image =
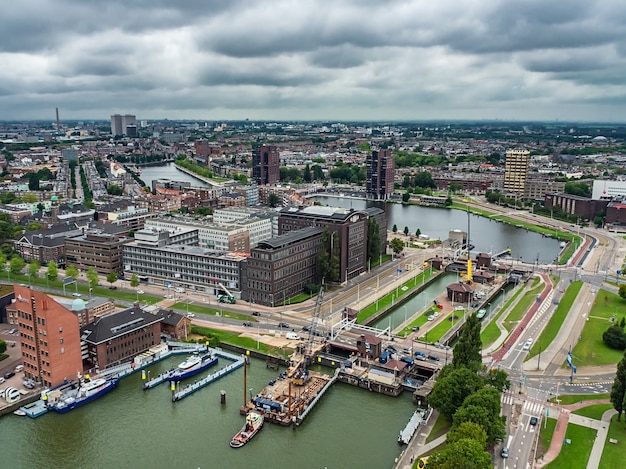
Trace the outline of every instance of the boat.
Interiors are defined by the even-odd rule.
[[[182,380],[193,376],[214,365],[218,362],[217,356],[211,353],[207,353],[201,356],[197,354],[191,356],[178,365],[178,367],[171,370],[165,375],[165,380],[174,381]]]
[[[88,403],[94,400],[112,390],[119,384],[119,378],[101,378],[80,380],[76,387],[71,388],[63,393],[55,403],[51,405],[51,408],[58,413],[65,413],[75,408]]]
[[[258,431],[262,428],[264,421],[264,414],[257,410],[250,410],[246,415],[246,422],[242,428],[231,440],[230,445],[233,448],[239,448],[245,445],[249,440],[255,436]]]
[[[13,414],[17,416],[26,416],[26,412],[20,408],[14,411]]]

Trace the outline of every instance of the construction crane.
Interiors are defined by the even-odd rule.
[[[206,277],[210,280],[217,284],[218,288],[222,290],[226,294],[218,294],[217,297],[218,301],[222,303],[226,303],[235,304],[235,298],[233,294],[216,278],[210,277]]]
[[[296,385],[304,385],[309,376],[307,367],[311,359],[314,340],[317,330],[323,297],[323,285],[318,294],[307,341],[306,348],[302,352],[302,357],[299,363],[295,365],[291,374],[292,376],[292,382]]]

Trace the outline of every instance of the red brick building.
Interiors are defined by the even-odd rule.
[[[71,311],[55,301],[45,293],[23,286],[15,285],[15,301],[14,305],[17,315],[25,377],[30,378],[48,387],[53,387],[76,378],[77,373],[83,373],[79,323],[77,316]]]

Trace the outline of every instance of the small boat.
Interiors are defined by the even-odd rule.
[[[179,366],[168,372],[165,380],[174,381],[182,380],[193,376],[214,365],[218,362],[218,358],[211,353],[207,353],[201,356],[197,354],[191,356],[178,365]]]
[[[261,428],[264,422],[264,417],[262,413],[257,410],[250,410],[246,416],[246,422],[242,428],[231,440],[230,445],[233,448],[239,448],[245,445]]]
[[[14,411],[13,414],[17,416],[26,416],[26,412],[24,411],[21,408]]]
[[[56,403],[52,404],[51,408],[58,413],[65,413],[75,408],[83,405],[103,395],[117,387],[120,378],[98,378],[90,380],[86,379],[79,382],[78,386],[65,392]]]

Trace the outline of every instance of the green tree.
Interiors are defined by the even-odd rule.
[[[485,378],[485,384],[491,386],[499,391],[504,391],[510,389],[511,384],[508,375],[505,371],[500,369],[493,368],[490,369]]]
[[[626,335],[624,332],[623,327],[617,324],[611,326],[603,333],[602,338],[603,341],[608,347],[619,350],[623,350],[626,349]]]
[[[115,271],[111,270],[107,275],[107,277],[106,278],[110,285],[113,285],[118,279],[118,275]]]
[[[619,296],[622,298],[626,299],[626,284],[621,284],[619,288]]]
[[[46,275],[49,280],[53,281],[57,280],[58,276],[58,267],[55,261],[51,259],[48,263]]]
[[[310,183],[312,179],[311,170],[309,166],[309,164],[306,164],[303,174],[303,181],[306,183]]]
[[[389,240],[389,246],[396,255],[400,254],[403,250],[405,246],[403,241],[401,239],[397,238],[393,238],[390,242]]]
[[[438,378],[429,397],[429,404],[436,409],[449,420],[462,405],[465,399],[470,395],[483,387],[483,380],[473,371],[464,367],[452,368],[446,376]]]
[[[7,261],[7,257],[4,254],[0,253],[0,274],[5,272],[7,269],[7,264],[6,266]]]
[[[415,233],[415,236],[419,238],[419,237],[421,234],[421,230],[418,228]]]
[[[65,270],[66,277],[67,276],[71,278],[75,281],[79,276],[79,271],[77,267],[73,264],[70,264]]]
[[[138,287],[140,283],[139,278],[137,274],[132,274],[130,281],[130,285],[133,289],[134,288]]]
[[[38,261],[34,260],[31,260],[27,267],[27,272],[30,278],[37,278],[40,270],[41,269],[41,265]]]
[[[392,228],[392,232],[395,233],[397,233],[398,229],[396,224],[394,224]]]
[[[454,414],[453,419],[453,428],[459,426],[465,422],[473,422],[481,426],[485,431],[487,435],[487,442],[490,444],[494,442],[496,438],[503,438],[505,434],[505,427],[503,418],[500,415],[501,406],[500,402],[501,396],[501,392],[491,387],[485,387],[468,396]]]
[[[313,180],[318,181],[322,181],[326,178],[325,177],[322,167],[319,165],[314,165],[312,166],[313,176]]]
[[[25,262],[22,258],[18,256],[13,256],[15,257],[12,257],[9,263],[9,269],[11,274],[16,275],[20,274],[26,263]]]
[[[447,435],[446,440],[447,444],[451,444],[462,439],[472,439],[479,442],[484,449],[487,445],[487,435],[483,427],[476,423],[469,421],[467,421],[451,428]]]
[[[472,314],[467,319],[466,324],[454,348],[452,363],[454,367],[466,367],[477,372],[482,366],[482,353],[481,355],[482,343],[480,337],[481,323],[476,314]]]
[[[273,208],[278,206],[280,204],[280,200],[277,194],[273,192],[269,194],[268,199],[268,205]]]
[[[405,192],[404,194],[403,192],[402,199],[403,203],[408,203],[410,199],[411,195],[409,192]]]
[[[422,188],[436,188],[436,184],[433,179],[431,173],[426,171],[417,173],[414,177],[414,182],[415,186]]]
[[[610,400],[614,408],[618,413],[618,421],[621,421],[621,414],[626,408],[626,352],[624,356],[617,366],[616,376],[610,394]]]
[[[408,237],[409,231],[409,230],[408,226],[405,226],[403,231],[406,237],[407,235]]]
[[[87,271],[86,274],[87,280],[88,278],[89,285],[91,288],[95,288],[98,284],[99,281],[97,272],[93,266],[90,266]]]
[[[380,228],[378,224],[374,218],[369,218],[368,221],[367,248],[367,258],[371,261],[379,258],[381,242],[380,237]]]
[[[428,469],[492,469],[493,465],[491,455],[483,449],[479,441],[473,439],[465,438],[448,445],[442,450],[433,454],[428,460]]]

